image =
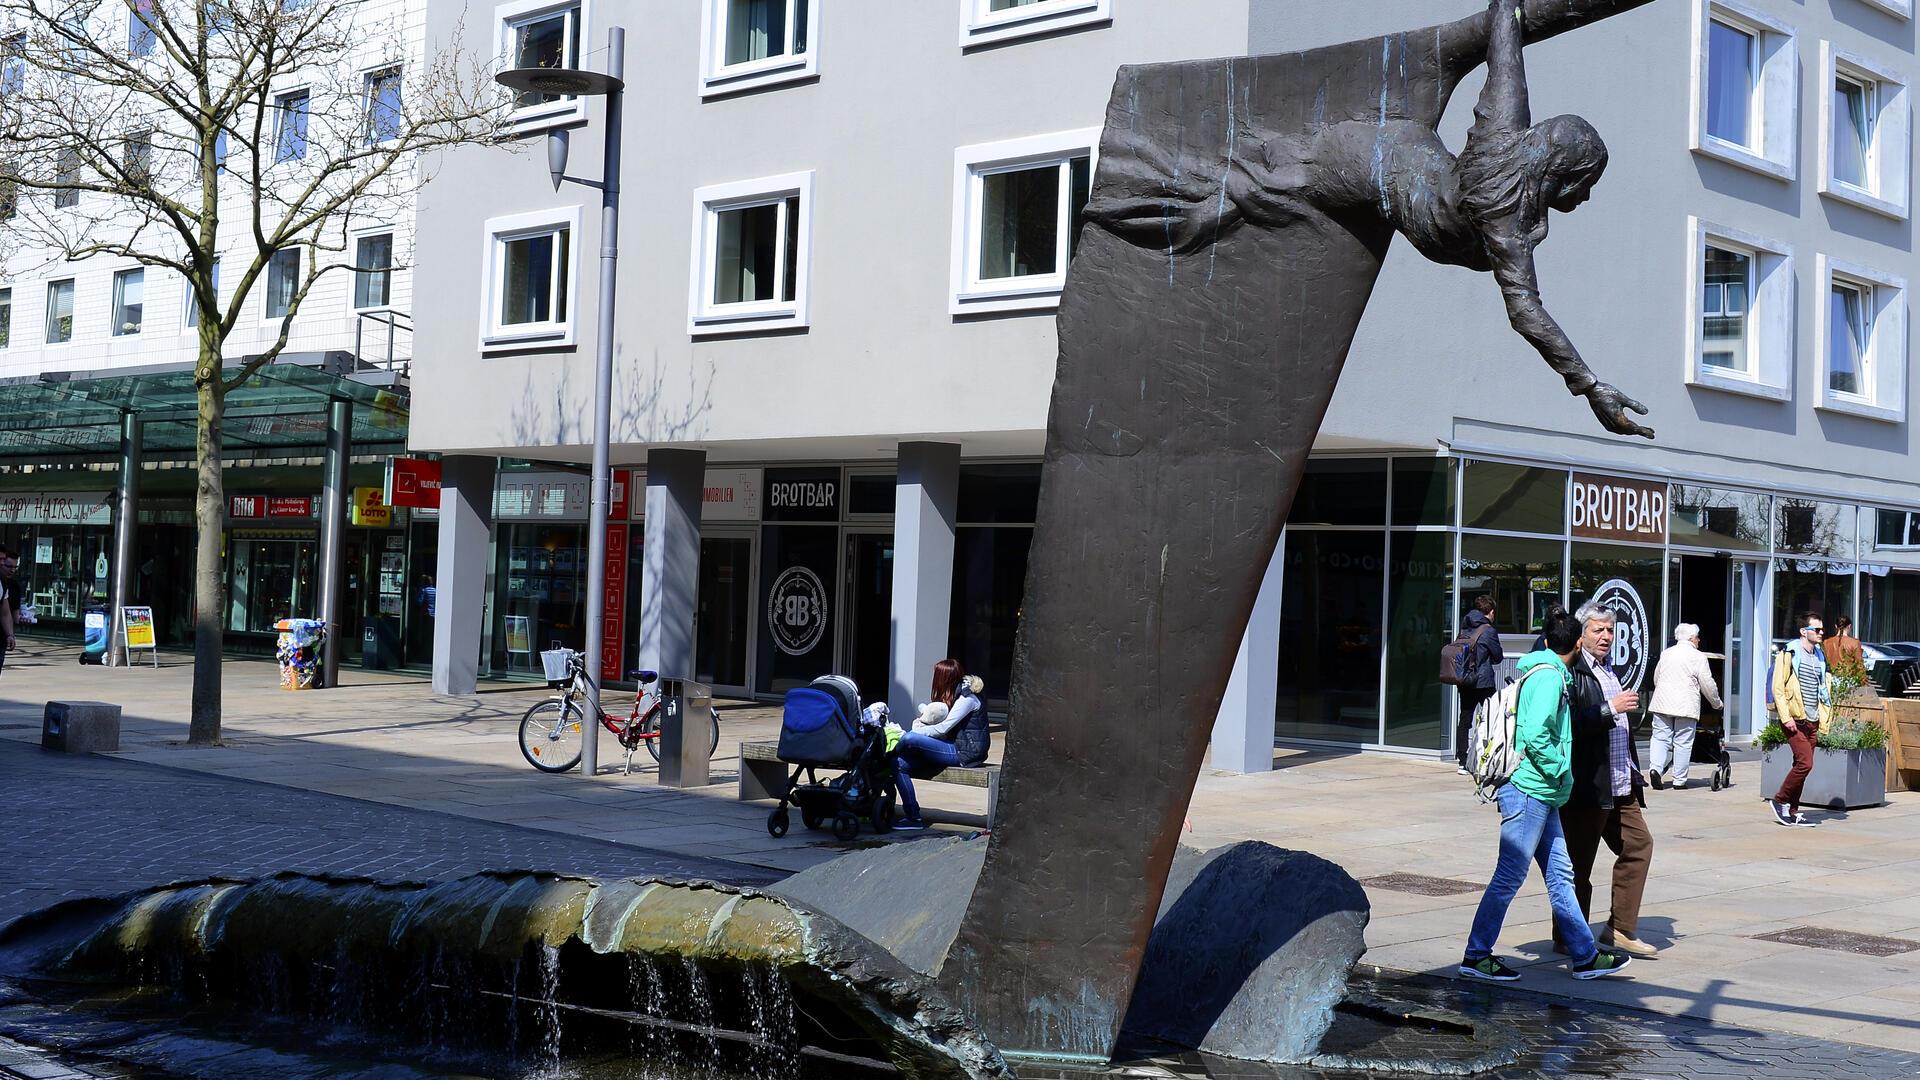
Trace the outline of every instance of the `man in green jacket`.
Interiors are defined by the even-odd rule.
[[[1568,696],[1570,673],[1567,666],[1580,646],[1581,626],[1565,609],[1554,607],[1545,619],[1545,648],[1520,658],[1516,668],[1521,680],[1514,737],[1521,758],[1507,782],[1496,792],[1501,824],[1498,864],[1477,911],[1459,972],[1470,978],[1501,982],[1516,981],[1521,976],[1492,953],[1507,911],[1527,875],[1529,863],[1538,862],[1542,869],[1555,921],[1571,952],[1574,977],[1589,979],[1618,973],[1631,961],[1626,954],[1599,948],[1574,894],[1572,867],[1557,811],[1571,795],[1571,721]]]

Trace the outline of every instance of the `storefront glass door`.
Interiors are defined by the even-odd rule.
[[[723,692],[744,695],[748,688],[748,657],[752,610],[753,539],[751,535],[703,536],[701,547],[695,630],[695,678]]]
[[[239,539],[230,544],[230,580],[227,629],[237,632],[272,633],[278,620],[290,618],[319,618],[316,567],[317,543],[309,538]]]
[[[889,696],[892,617],[891,592],[893,577],[894,548],[892,533],[848,531],[846,538],[845,612],[841,670],[854,679],[865,701],[884,700]]]

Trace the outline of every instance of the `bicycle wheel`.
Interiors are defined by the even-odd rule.
[[[555,698],[536,704],[524,715],[519,728],[519,743],[526,760],[537,769],[551,773],[566,772],[578,764],[581,757],[583,709],[570,700]]]
[[[642,721],[640,727],[645,745],[657,763],[660,757],[659,718],[664,709],[656,709],[651,715]],[[716,753],[719,740],[719,714],[717,708],[710,708],[710,724],[709,757]]]

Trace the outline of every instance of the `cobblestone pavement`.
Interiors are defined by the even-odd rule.
[[[0,832],[8,855],[0,861],[0,923],[66,898],[104,895],[177,880],[218,875],[242,877],[289,871],[435,881],[480,871],[531,868],[606,877],[657,875],[712,878],[740,884],[766,884],[784,875],[743,864],[667,853],[454,816],[95,756],[71,756],[0,740]]]

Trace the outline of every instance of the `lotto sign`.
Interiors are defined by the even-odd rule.
[[[384,528],[390,526],[392,521],[392,508],[383,502],[383,488],[370,486],[354,488],[350,523],[356,526]]]
[[[817,647],[826,632],[828,619],[826,593],[819,577],[811,570],[802,566],[793,566],[783,571],[776,579],[768,597],[767,620],[776,647],[788,655],[805,656]]]
[[[1668,535],[1667,488],[1663,483],[1579,473],[1572,476],[1572,535],[1583,538],[1664,543]]]
[[[1643,683],[1650,652],[1648,613],[1643,601],[1632,585],[1622,579],[1610,579],[1601,585],[1587,602],[1606,607],[1616,615],[1614,642],[1608,660],[1626,690],[1637,690]]]

